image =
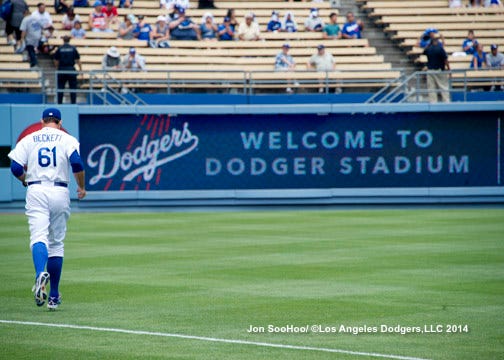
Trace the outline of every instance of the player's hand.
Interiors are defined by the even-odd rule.
[[[86,195],[87,194],[85,189],[83,189],[79,187],[78,186],[77,192],[78,198],[79,200],[83,199]]]

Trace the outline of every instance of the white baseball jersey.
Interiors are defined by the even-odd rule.
[[[79,152],[79,143],[74,137],[61,130],[49,127],[45,127],[40,130],[25,136],[8,155],[9,158],[24,166],[27,166],[25,182],[40,181],[44,181],[63,182],[68,183],[70,179],[69,174],[70,163],[69,159],[74,151]]]

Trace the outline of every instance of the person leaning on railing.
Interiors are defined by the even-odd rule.
[[[81,73],[82,71],[82,67],[79,53],[75,47],[70,44],[70,36],[64,36],[63,39],[64,44],[57,49],[54,55],[54,64],[59,73],[57,77],[58,99],[58,103],[61,104],[63,100],[63,91],[67,81],[69,84],[69,89],[73,90],[77,89],[77,74],[75,71],[75,64],[77,64]],[[76,104],[76,92],[72,91],[70,93],[71,103]]]
[[[427,68],[429,71],[427,75],[427,87],[429,91],[428,96],[431,103],[437,102],[438,98],[438,89],[440,91],[443,102],[450,102],[449,85],[449,79],[448,74],[443,71],[446,70],[450,70],[450,67],[447,55],[439,40],[439,34],[432,37],[430,44],[425,48],[424,53],[427,57],[428,61],[427,64]]]

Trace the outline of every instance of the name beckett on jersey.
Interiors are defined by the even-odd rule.
[[[33,141],[36,142],[57,142],[61,141],[62,137],[62,135],[60,134],[42,134],[33,135]]]

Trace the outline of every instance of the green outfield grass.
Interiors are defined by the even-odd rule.
[[[56,313],[36,307],[30,292],[34,274],[28,244],[28,227],[24,215],[0,215],[0,320],[26,321],[53,324],[65,324],[199,336],[433,359],[502,359],[504,352],[504,211],[495,209],[427,210],[232,212],[208,213],[73,214],[70,220],[66,243],[66,254],[61,285],[63,303]],[[369,359],[374,356],[213,342],[191,339],[0,323],[0,359]],[[269,324],[277,326],[321,325],[325,327],[398,325],[424,328],[424,325],[443,325],[445,332],[412,334],[377,333],[356,335],[340,333],[267,333]],[[468,332],[446,334],[447,325],[468,325]],[[266,328],[264,333],[247,333],[251,325]]]

